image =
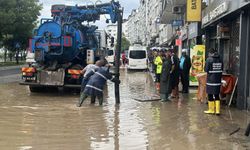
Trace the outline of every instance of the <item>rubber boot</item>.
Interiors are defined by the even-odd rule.
[[[215,113],[216,115],[220,115],[220,100],[216,100],[215,103]]]
[[[203,112],[206,114],[214,114],[215,112],[215,102],[213,101],[208,101],[208,110]]]
[[[96,96],[91,96],[91,104],[95,104],[96,98]]]
[[[98,100],[99,98],[99,104],[100,106],[103,105],[103,97],[99,97]]]
[[[249,136],[250,132],[250,123],[249,123],[245,132],[245,136]]]
[[[79,103],[77,105],[78,107],[82,107],[81,106],[83,102],[87,97],[83,92],[82,92],[80,96]]]

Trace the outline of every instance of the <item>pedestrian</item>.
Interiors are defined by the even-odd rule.
[[[148,59],[150,68],[149,66],[149,68],[152,69],[152,65],[154,60],[153,51],[151,49],[148,54]],[[152,72],[154,70],[149,70]]]
[[[170,82],[172,89],[171,98],[179,98],[179,90],[178,86],[179,82],[179,59],[177,55],[176,56],[176,52],[174,49],[171,55],[171,58],[172,68],[170,77],[171,83]]]
[[[163,64],[162,57],[162,52],[158,51],[157,55],[155,59],[154,63],[156,66],[156,75],[155,73],[156,77],[156,88],[158,92],[160,89],[160,78],[162,71],[162,62]]]
[[[99,105],[102,105],[103,103],[103,90],[107,80],[111,80],[113,82],[121,82],[114,77],[112,77],[112,75],[109,71],[109,67],[100,67],[90,78],[88,81],[86,86],[84,90],[81,94],[80,96],[79,103],[76,105],[80,108],[83,102],[88,96],[97,97],[99,101]],[[93,102],[94,104],[95,100],[95,98]]]
[[[124,67],[126,64],[126,55],[124,51],[122,54],[122,61]]]
[[[157,50],[155,49],[153,49],[153,54],[152,67],[152,74],[153,72],[156,76],[156,64],[155,66],[154,62],[157,56]],[[156,79],[155,80],[156,82]]]
[[[182,55],[180,59],[180,75],[182,86],[182,93],[188,93],[189,91],[189,76],[191,65],[191,60],[189,56],[187,54],[187,49],[183,49],[182,51]]]
[[[205,68],[206,73],[207,71],[207,76],[206,91],[208,95],[208,110],[203,112],[206,114],[214,114],[219,115],[220,113],[220,98],[219,96],[220,92],[222,75],[223,67],[223,62],[222,62],[218,53],[214,48],[211,48],[209,51],[208,57],[206,61]]]
[[[166,50],[165,54],[165,58],[163,62],[162,68],[162,72],[160,82],[160,93],[161,101],[164,102],[165,102],[169,101],[168,96],[171,90],[170,89],[170,75],[172,64],[171,59],[171,55],[170,57],[171,53],[170,50]]]

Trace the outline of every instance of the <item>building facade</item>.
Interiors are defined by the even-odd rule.
[[[202,15],[201,22],[186,22],[186,0],[140,0],[140,7],[132,12],[127,21],[128,26],[128,38],[132,44],[136,41],[140,40],[145,45],[149,47],[157,46],[164,47],[171,47],[179,50],[179,55],[182,48],[192,49],[192,46],[197,45],[205,45],[207,50],[210,48],[214,48],[218,50],[224,63],[224,71],[237,77],[238,79],[237,92],[237,107],[244,110],[250,106],[250,54],[249,50],[250,44],[250,0],[202,0]],[[176,40],[181,41],[181,44],[177,46]]]
[[[148,46],[153,43],[154,43],[155,45],[157,37],[159,42],[159,29],[160,21],[159,23],[161,8],[161,0],[141,0],[139,8],[137,10],[133,10],[129,16],[127,22],[128,35],[127,36],[131,44],[139,42],[143,45]]]
[[[250,90],[249,86],[250,74],[250,54],[249,50],[250,44],[250,11],[249,13],[250,5],[250,0],[209,0],[206,7],[202,13],[202,28],[205,32],[206,46],[207,49],[214,48],[218,50],[224,63],[224,71],[231,74],[235,75],[238,79],[237,94],[237,107],[241,109],[245,109],[250,106]]]

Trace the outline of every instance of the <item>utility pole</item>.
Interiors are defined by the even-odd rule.
[[[122,41],[122,29],[123,13],[123,9],[118,9],[116,13],[117,13],[118,20],[117,29],[117,46],[115,52],[115,75],[116,79],[120,80],[119,79],[120,73],[119,74],[120,62],[121,45]],[[115,94],[116,104],[119,104],[120,102],[120,96],[119,85],[120,83],[115,82]]]

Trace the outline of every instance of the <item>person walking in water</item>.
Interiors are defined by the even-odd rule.
[[[182,93],[188,93],[189,91],[189,75],[191,66],[191,62],[190,58],[187,54],[187,49],[183,49],[182,51],[182,55],[180,59],[180,75],[182,86]]]
[[[220,113],[220,99],[219,95],[220,93],[221,83],[223,68],[223,62],[222,62],[218,53],[214,48],[211,48],[209,51],[209,56],[206,61],[205,68],[206,73],[207,71],[207,76],[206,91],[208,95],[208,110],[203,112],[206,114],[214,114],[219,115]]]
[[[88,64],[81,72],[81,73],[83,76],[83,77],[81,85],[81,92],[83,92],[88,81],[90,76],[91,71],[93,75],[97,70],[98,69],[106,64],[105,63],[103,60],[99,60],[94,64]]]
[[[172,90],[171,97],[172,98],[179,98],[179,90],[178,86],[179,82],[179,59],[177,55],[176,54],[177,52],[174,48],[173,51],[171,55],[172,67],[171,73],[170,77]]]
[[[170,56],[171,54],[170,50],[167,50],[165,53],[166,57],[163,62],[162,69],[162,71],[160,83],[160,97],[162,102],[166,102],[169,101],[168,96],[171,90],[170,85],[170,75],[172,64]]]
[[[99,101],[99,105],[102,105],[103,103],[103,93],[104,85],[106,84],[107,80],[111,80],[113,82],[121,82],[114,77],[112,77],[112,75],[109,71],[109,67],[100,67],[92,76],[91,73],[87,74],[88,77],[89,75],[92,77],[90,77],[84,90],[81,94],[80,96],[79,103],[76,105],[80,108],[83,102],[88,96],[97,97]],[[93,102],[91,100],[91,104],[95,102],[95,99]]]

